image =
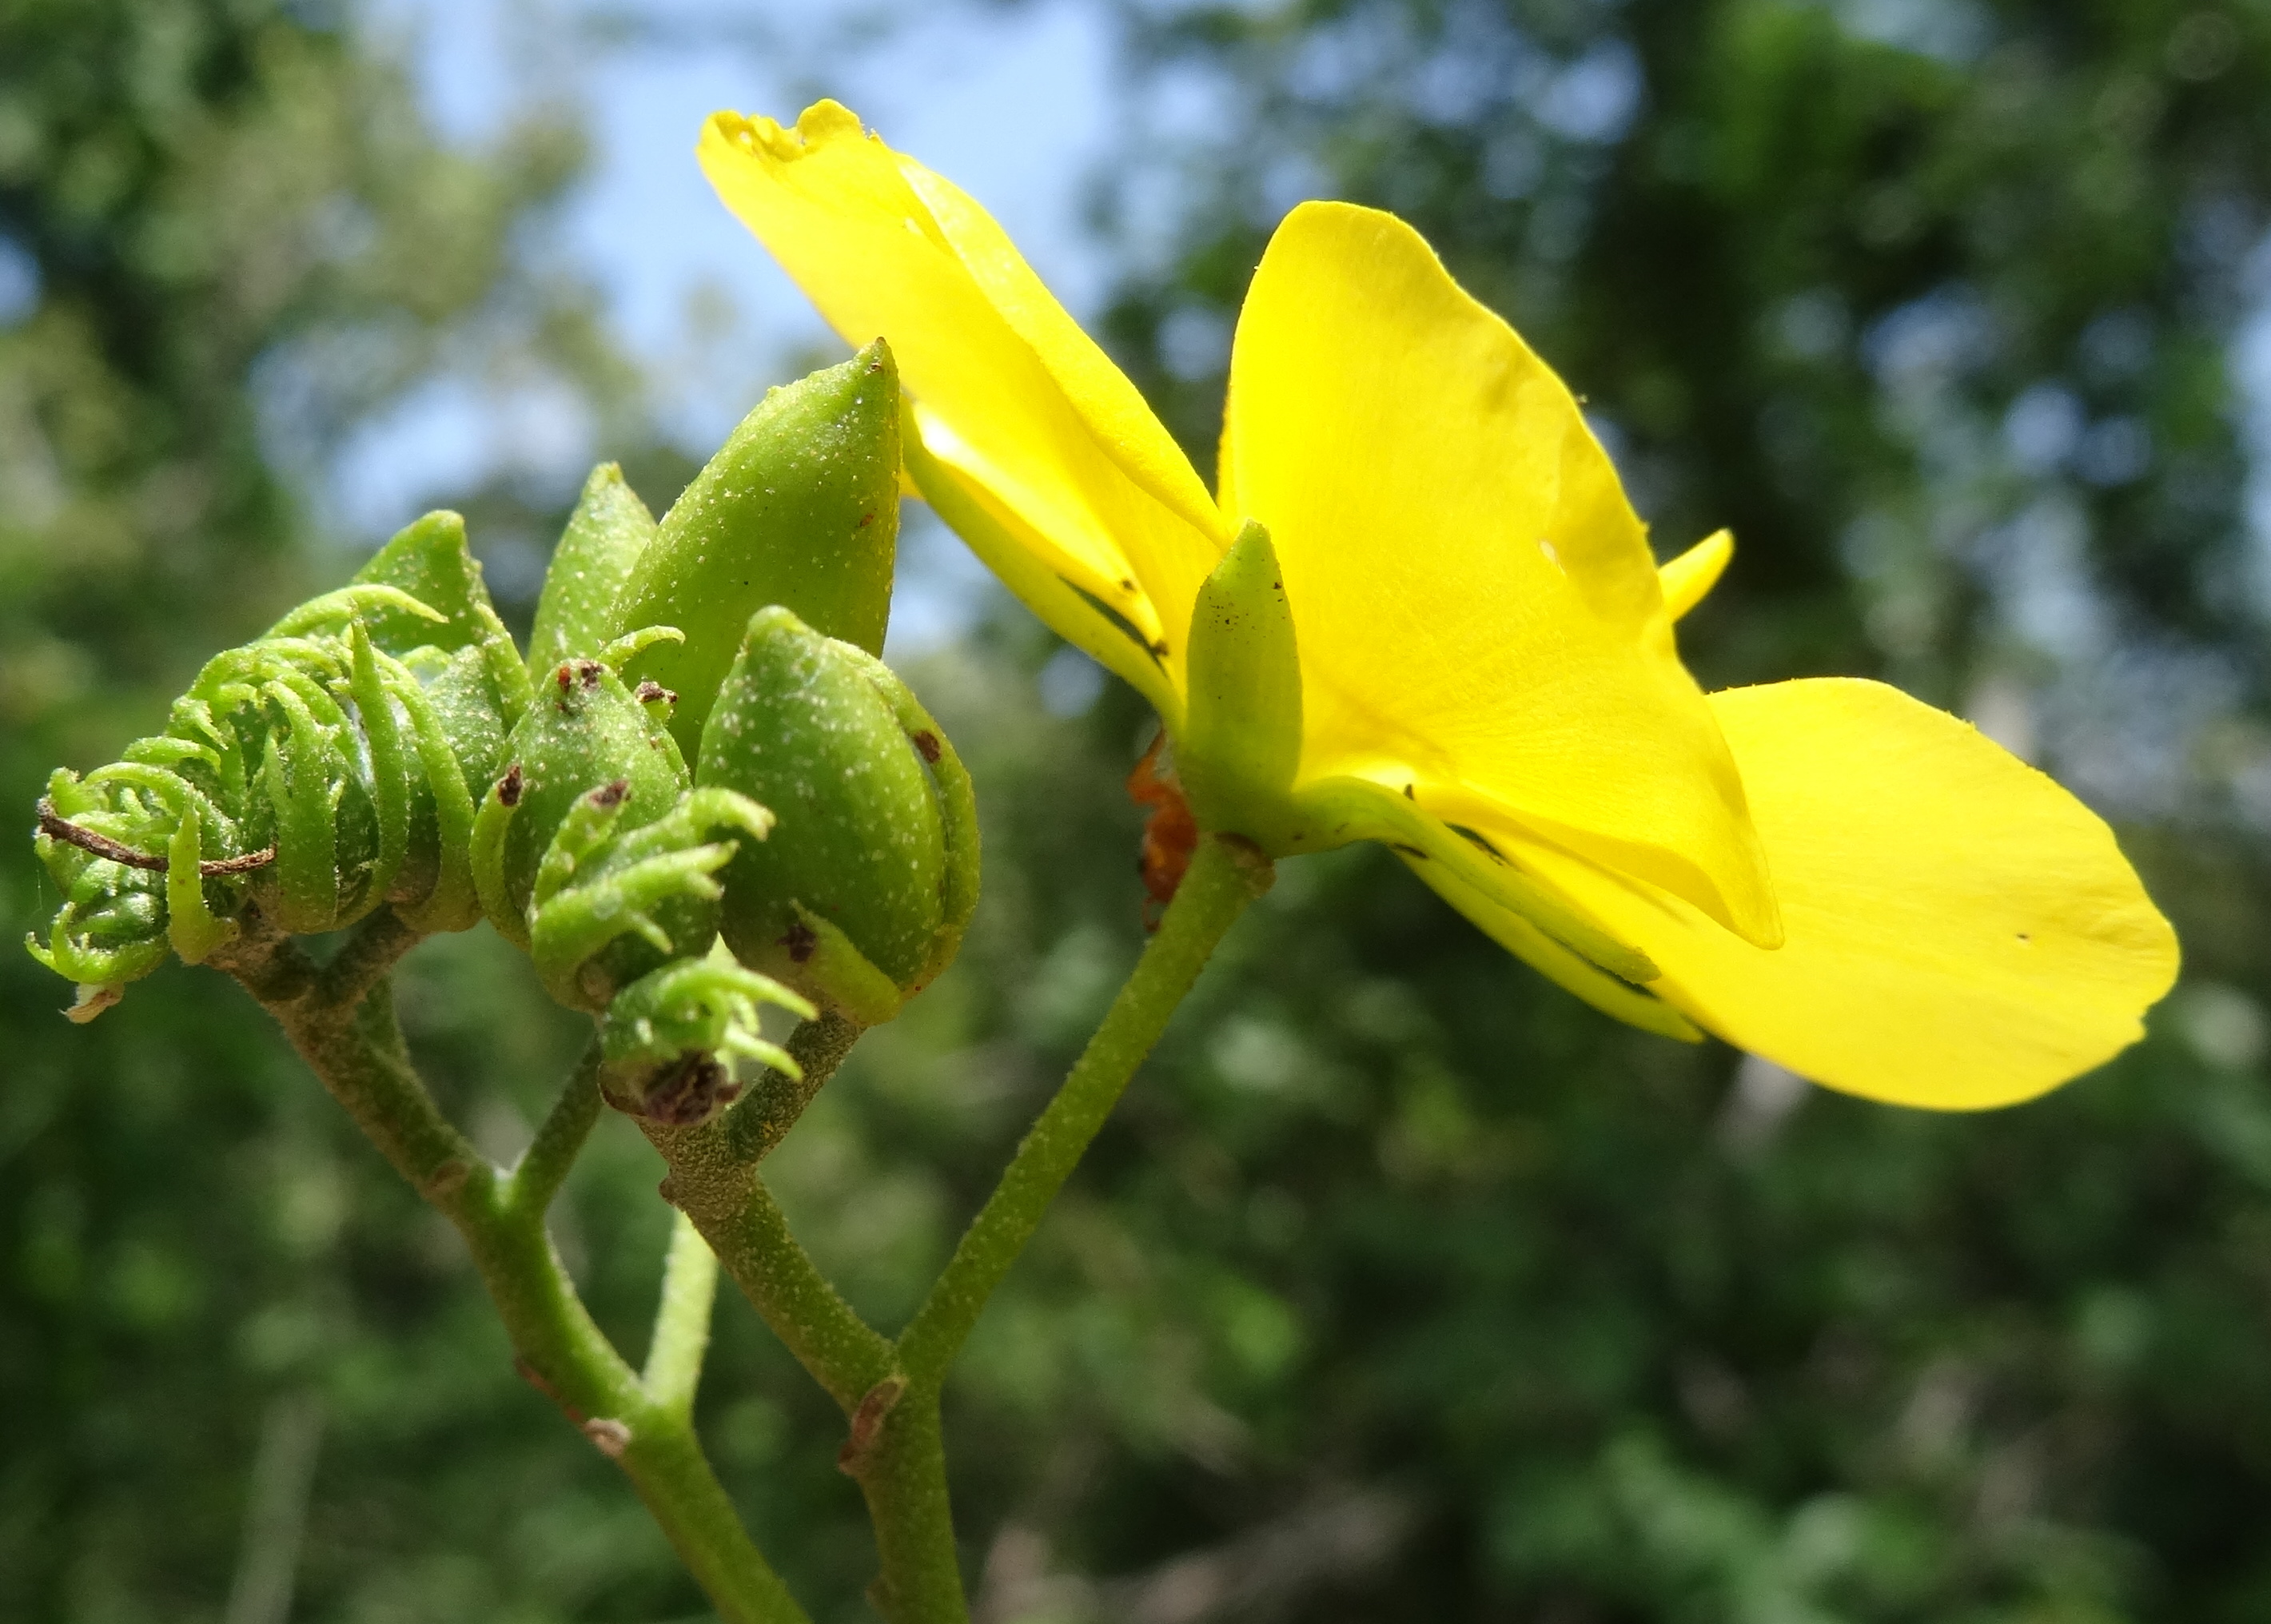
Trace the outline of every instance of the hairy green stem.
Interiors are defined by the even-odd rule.
[[[756,1163],[775,1149],[858,1040],[864,1028],[845,1016],[830,1009],[799,1025],[786,1046],[803,1073],[800,1078],[771,1068],[726,1115],[724,1126],[737,1160]]]
[[[641,1125],[671,1168],[665,1194],[693,1222],[726,1272],[806,1368],[850,1415],[872,1388],[893,1370],[890,1343],[860,1319],[798,1243],[759,1174],[758,1164],[847,1054],[861,1029],[831,1012],[801,1023],[786,1046],[804,1073],[800,1081],[771,1071],[734,1110],[711,1122],[689,1128],[643,1121]]]
[[[544,1213],[597,1114],[594,1057],[587,1054],[516,1174],[501,1174],[441,1113],[407,1056],[385,973],[416,939],[405,927],[370,921],[329,966],[318,969],[289,937],[251,919],[239,938],[212,955],[275,1017],[307,1063],[377,1149],[464,1236],[525,1375],[619,1464],[726,1624],[807,1624],[805,1615],[749,1538],[693,1434],[689,1412],[693,1379],[686,1367],[699,1300],[701,1336],[706,1339],[708,1292],[696,1289],[700,1264],[679,1258],[659,1317],[658,1343],[673,1345],[661,1361],[658,1397],[609,1345],[581,1301],[544,1227]]]
[[[918,1386],[937,1387],[993,1292],[1034,1233],[1045,1212],[1087,1149],[1227,929],[1273,881],[1268,858],[1236,837],[1216,835],[1203,840],[1144,954],[1059,1090],[1019,1146],[1009,1166],[896,1346],[901,1367]]]
[[[895,1369],[856,1407],[842,1464],[861,1482],[875,1524],[883,1570],[871,1598],[893,1624],[962,1624],[968,1615],[957,1561],[940,1429],[940,1395],[946,1373],[998,1284],[1036,1232],[1045,1214],[1228,929],[1272,882],[1268,858],[1236,837],[1215,836],[1203,841],[1157,933],[1066,1079],[1028,1134],[922,1306],[895,1344]]]
[[[690,1418],[708,1344],[719,1269],[712,1252],[684,1214],[675,1212],[653,1331],[640,1382],[651,1404],[675,1417]]]
[[[584,1052],[530,1145],[507,1178],[504,1199],[517,1210],[540,1221],[552,1203],[597,1121],[602,1105],[598,1077],[605,1057],[596,1036]]]

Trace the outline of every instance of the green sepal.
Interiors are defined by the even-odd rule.
[[[669,958],[704,951],[716,937],[720,887],[713,875],[733,858],[739,842],[705,838],[720,831],[762,841],[772,823],[767,809],[729,790],[699,789],[688,792],[663,816],[627,830],[622,822],[629,800],[615,782],[588,792],[570,808],[540,862],[532,898],[529,952],[542,980],[557,1002],[596,1013],[606,1009],[622,987]]]
[[[34,836],[35,852],[63,895],[45,943],[28,933],[26,946],[34,958],[67,980],[86,986],[119,986],[148,974],[163,962],[170,950],[165,933],[164,875],[104,859],[41,831]],[[155,825],[131,807],[115,807],[68,770],[57,769],[48,779],[47,799],[57,815],[129,847],[145,851]]]
[[[597,659],[578,659],[557,666],[505,744],[506,764],[487,792],[474,822],[471,846],[472,871],[484,913],[506,938],[526,948],[538,873],[554,838],[578,801],[592,790],[621,782],[622,801],[617,815],[627,830],[650,823],[672,808],[687,784],[685,770],[668,735],[654,724],[613,670]]]
[[[375,582],[342,587],[303,602],[271,626],[259,641],[303,637],[316,632],[336,632],[351,622],[367,625],[369,615],[387,614],[408,617],[411,622],[427,622],[429,634],[433,625],[448,626],[451,618],[396,586]]]
[[[812,1004],[775,980],[715,955],[674,961],[635,981],[614,998],[600,1024],[600,1091],[610,1104],[631,1115],[681,1126],[704,1121],[739,1095],[729,1069],[730,1058],[746,1056],[800,1080],[802,1069],[786,1051],[760,1035],[762,1009],[777,1006],[808,1020],[816,1013]]]
[[[193,804],[187,808],[168,845],[166,890],[168,940],[175,952],[187,964],[199,964],[215,949],[236,938],[240,929],[234,920],[217,917],[207,904],[200,866],[203,860],[200,815]]]
[[[344,924],[337,818],[346,764],[332,733],[295,685],[279,682],[271,686],[271,697],[286,720],[282,736],[272,731],[264,740],[261,786],[273,828],[277,859],[262,875],[262,889],[281,928],[294,934],[324,933]]]
[[[818,948],[810,920],[826,922],[902,996],[919,987],[932,971],[947,921],[948,862],[941,790],[885,694],[870,674],[873,657],[816,633],[784,606],[756,612],[704,732],[696,781],[736,790],[770,807],[778,823],[765,843],[746,845],[726,872],[722,930],[735,957],[819,999],[842,1002],[808,969]],[[879,1002],[857,990],[853,997],[873,1017]]]
[[[1202,828],[1245,836],[1275,857],[1297,850],[1300,819],[1289,797],[1299,762],[1302,737],[1301,676],[1292,616],[1277,561],[1265,528],[1249,520],[1196,594],[1188,632],[1187,706],[1183,731],[1175,739],[1175,759],[1181,786]]]
[[[593,469],[558,543],[545,577],[531,633],[527,667],[533,683],[567,659],[596,657],[610,639],[613,609],[639,557],[656,535],[658,525],[644,503],[624,480],[619,465],[607,462]]]
[[[782,604],[818,631],[879,654],[888,618],[897,525],[900,443],[897,373],[889,348],[880,339],[849,361],[770,392],[672,506],[625,587],[611,622],[614,636],[649,625],[672,625],[686,632],[683,644],[647,649],[625,668],[627,681],[652,680],[679,696],[672,728],[689,758],[698,753],[704,726],[755,610]]]
[[[909,993],[919,991],[944,971],[955,959],[979,900],[981,869],[980,836],[972,781],[950,740],[908,686],[880,659],[854,650],[857,663],[890,705],[901,731],[927,763],[937,793],[945,858],[942,883],[942,923],[931,943],[928,958]]]
[[[795,900],[789,906],[800,930],[789,933],[782,941],[787,960],[794,965],[793,981],[863,1026],[880,1024],[895,1017],[916,987],[905,991],[860,952],[856,944],[835,923]]]
[[[407,856],[412,816],[411,775],[392,697],[381,674],[376,652],[361,619],[349,627],[350,666],[349,692],[354,703],[364,740],[372,813],[376,823],[376,850],[364,885],[374,900],[383,900],[391,894]]]
[[[663,644],[683,644],[686,635],[677,628],[670,626],[648,626],[614,637],[603,646],[598,656],[603,662],[620,673],[635,658],[649,647]]]
[[[465,930],[480,921],[481,911],[472,877],[470,848],[476,810],[460,756],[452,745],[443,717],[413,673],[397,664],[387,674],[387,690],[410,720],[410,741],[421,769],[413,780],[408,854],[393,897],[397,914],[409,927],[424,934]]]

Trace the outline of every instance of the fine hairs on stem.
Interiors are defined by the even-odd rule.
[[[462,1235],[510,1338],[521,1373],[622,1471],[727,1624],[799,1624],[808,1617],[755,1544],[711,1466],[694,1426],[694,1411],[720,1267],[846,1417],[840,1467],[858,1482],[875,1526],[881,1571],[870,1596],[892,1624],[960,1624],[968,1618],[952,1523],[939,1403],[944,1379],[969,1332],[1224,935],[1271,880],[1269,860],[1232,837],[1204,840],[1157,932],[1082,1054],[1022,1143],[914,1316],[895,1339],[866,1324],[797,1241],[758,1166],[857,1041],[858,1025],[831,1012],[805,1021],[787,1045],[802,1076],[770,1070],[736,1106],[698,1128],[641,1121],[671,1170],[664,1189],[676,1209],[644,1369],[633,1369],[592,1320],[545,1230],[545,1218],[601,1111],[602,1050],[596,1038],[571,1070],[528,1149],[510,1170],[493,1166],[441,1112],[409,1056],[394,1015],[388,973],[420,937],[389,910],[369,919],[330,963],[318,967],[290,937],[257,922],[212,957],[278,1020],[304,1060],[374,1145]]]

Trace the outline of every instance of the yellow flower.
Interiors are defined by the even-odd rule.
[[[711,183],[849,342],[890,339],[910,403],[907,471],[920,493],[1046,622],[1136,687],[1159,710],[1200,818],[1284,853],[1377,838],[1498,942],[1575,994],[1636,1025],[1692,1039],[1698,1025],[1822,1084],[1887,1100],[1949,1109],[2002,1105],[2049,1089],[2126,1047],[2176,972],[2177,943],[2098,817],[1963,723],[1873,682],[1803,680],[1704,696],[1678,659],[1672,624],[1709,589],[1732,552],[1723,533],[1658,570],[1612,469],[1565,386],[1502,321],[1458,288],[1419,236],[1391,215],[1340,204],[1305,204],[1281,224],[1253,279],[1236,333],[1216,497],[1136,391],[1048,293],[994,220],[960,190],[865,133],[848,109],[823,101],[793,127],[720,113],[699,148]]]

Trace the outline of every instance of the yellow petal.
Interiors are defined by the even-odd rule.
[[[833,101],[807,108],[795,128],[719,113],[705,127],[698,155],[715,189],[850,343],[889,338],[929,455],[1016,518],[1016,544],[1032,550],[1039,567],[1106,606],[1178,664],[1194,593],[1227,544],[1230,533],[1183,455],[1127,380],[1058,305],[992,220],[965,194],[862,131],[856,116]],[[1049,606],[1033,602],[1037,614],[1096,654],[1094,615],[1059,624]]]
[[[1108,616],[1093,598],[1083,596],[1048,565],[1046,543],[982,485],[933,457],[921,433],[907,432],[901,439],[906,470],[917,490],[982,562],[1047,625],[1091,654],[1145,697],[1172,732],[1182,726],[1183,703],[1155,648],[1127,621]],[[934,424],[930,438],[940,439],[944,432]]]
[[[1279,227],[1253,280],[1235,339],[1224,453],[1224,510],[1267,525],[1284,568],[1304,672],[1304,778],[1417,776],[1457,822],[1515,819],[1599,860],[1686,898],[1756,942],[1777,940],[1775,898],[1734,766],[1701,694],[1678,660],[1654,562],[1613,470],[1564,385],[1503,322],[1458,288],[1417,233],[1391,216],[1341,204],[1300,206]]]
[[[2174,980],[2178,945],[2102,821],[2057,785],[1958,720],[1876,682],[1826,678],[1715,694],[1711,703],[1740,765],[1775,875],[1788,935],[1779,951],[1753,949],[1677,900],[1625,885],[1568,854],[1527,847],[1517,854],[1616,935],[1649,954],[1662,973],[1649,987],[1726,1039],[1828,1086],[1887,1101],[1942,1109],[1984,1108],[2030,1098],[2103,1062],[2141,1035],[2141,1015]]]
[[[1715,585],[1731,559],[1733,548],[1732,533],[1723,528],[1660,567],[1658,574],[1668,615],[1675,621],[1688,614]]]
[[[1446,864],[1402,851],[1398,855],[1422,880],[1498,943],[1566,990],[1596,1008],[1625,1023],[1683,1041],[1699,1041],[1703,1034],[1686,1017],[1648,991],[1612,976],[1551,937],[1529,920],[1471,884]]]

